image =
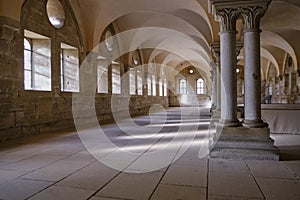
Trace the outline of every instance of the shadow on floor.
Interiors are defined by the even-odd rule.
[[[281,161],[285,161],[300,160],[300,145],[296,145],[298,146],[277,146],[280,152],[280,159]]]

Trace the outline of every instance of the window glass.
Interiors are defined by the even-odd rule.
[[[60,63],[61,73],[61,91],[72,92],[79,92],[79,56],[78,49],[76,48],[63,43],[61,43],[61,53],[60,57],[61,59]]]
[[[135,95],[136,93],[136,70],[133,68],[131,68],[129,73],[130,77],[129,79],[130,83],[130,95]]]
[[[155,96],[156,96],[156,78],[153,74],[152,79],[152,95]]]
[[[143,86],[142,71],[141,70],[137,70],[137,89],[138,95],[142,95],[143,93]]]
[[[27,30],[24,30],[24,90],[51,91],[51,42],[49,38]]]
[[[120,67],[119,62],[117,65],[117,61],[116,63],[112,64],[112,93],[115,94],[121,94],[121,86],[120,71]]]
[[[59,1],[57,0],[48,0],[47,2],[46,9],[48,17],[49,20],[52,25],[56,28],[61,28],[64,24],[65,19],[65,15],[63,7]]]
[[[107,60],[103,59],[99,59],[97,62],[97,92],[100,93],[108,93],[108,69],[106,65]]]
[[[205,84],[203,79],[201,78],[199,79],[197,79],[196,85],[197,89],[196,87],[196,93],[199,94],[205,94]]]
[[[187,83],[185,79],[180,79],[179,82],[179,94],[186,94],[187,92]]]

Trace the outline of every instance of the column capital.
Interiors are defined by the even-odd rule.
[[[221,31],[235,31],[235,22],[238,17],[242,16],[244,21],[245,30],[259,30],[259,25],[260,19],[265,13],[271,0],[210,0],[213,10],[213,14],[215,15],[216,21],[219,21],[221,25]]]
[[[268,4],[266,4],[264,5],[244,7],[243,7],[239,9],[242,17],[243,17],[244,27],[244,31],[250,31],[248,30],[255,31],[260,31],[260,19],[262,18],[266,11],[268,6]]]
[[[236,32],[236,21],[239,16],[239,9],[235,8],[215,8],[215,20],[219,22],[220,24],[221,33],[222,32]]]
[[[211,51],[212,51],[214,56],[217,61],[221,60],[220,59],[220,43],[218,42],[213,42],[212,44],[211,42],[210,48],[211,46]]]

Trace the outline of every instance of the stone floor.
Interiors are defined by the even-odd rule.
[[[276,162],[264,161],[235,161],[212,159],[206,157],[210,118],[205,110],[201,110],[200,116],[194,108],[174,109],[167,109],[167,114],[161,113],[152,113],[148,116],[135,117],[133,121],[123,120],[113,124],[100,126],[104,132],[99,132],[99,127],[83,131],[79,135],[73,131],[39,135],[0,145],[0,199],[39,199],[43,200],[52,199],[86,199],[97,200],[130,199],[138,200],[149,199],[175,200],[173,199],[196,200],[240,200],[253,199],[288,200],[300,200],[300,135],[271,135],[275,140],[275,144],[280,148],[282,157],[285,161]]]

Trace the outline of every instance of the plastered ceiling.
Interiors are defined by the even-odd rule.
[[[214,18],[211,13],[208,0],[106,0],[68,0],[71,6],[77,19],[81,31],[84,39],[85,49],[90,50],[94,48],[99,42],[104,29],[112,22],[117,32],[121,32],[135,28],[146,27],[158,27],[171,29],[187,35],[202,47],[194,50],[207,62],[202,62],[199,66],[207,69],[203,71],[209,72],[210,66],[202,66],[207,65],[214,59],[210,48],[210,43],[219,41],[219,23],[215,22]],[[296,70],[300,69],[300,2],[299,0],[273,0],[261,21],[261,45],[262,67],[262,75],[267,74],[268,64],[272,64],[278,69],[278,75],[282,75],[284,60],[287,54],[291,55]],[[144,57],[148,59],[155,59],[164,64],[171,65],[175,68],[185,61],[170,52],[152,49],[152,51],[146,50]],[[16,20],[20,20],[20,12],[22,5],[22,0],[1,0],[0,15],[7,16]],[[238,30],[237,39],[241,38],[241,21],[238,21],[237,26]],[[243,49],[238,57],[239,64],[243,66]]]

